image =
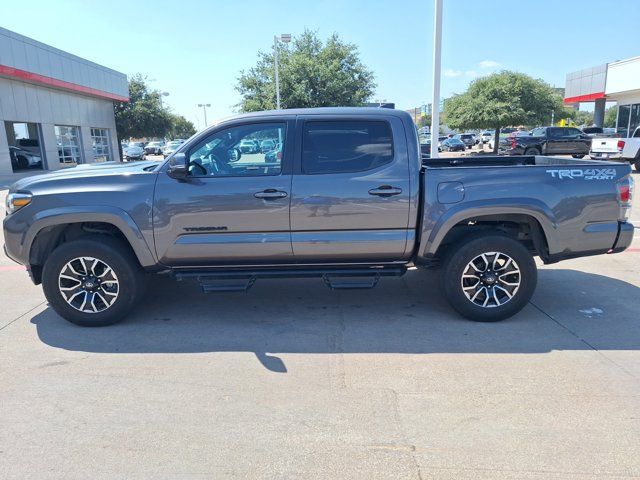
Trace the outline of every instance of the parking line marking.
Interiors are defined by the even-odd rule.
[[[12,271],[25,270],[26,268],[25,266],[19,265],[10,265],[8,266],[0,266],[0,272],[5,271]]]

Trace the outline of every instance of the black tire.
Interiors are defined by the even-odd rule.
[[[579,159],[581,159],[586,155],[582,154],[574,154],[573,153],[572,158]]]
[[[463,316],[471,320],[481,322],[491,322],[503,320],[512,316],[524,308],[534,293],[537,281],[537,269],[534,259],[526,247],[515,239],[499,234],[485,234],[462,241],[450,248],[448,257],[445,261],[443,272],[443,286],[445,296],[452,307]],[[485,279],[493,280],[492,286],[478,295],[475,303],[467,295],[463,289],[463,284],[473,284],[473,279],[464,279],[463,274],[473,271],[469,268],[470,263],[487,252],[497,252],[501,254],[500,261],[506,261],[505,256],[512,259],[509,269],[517,268],[519,275],[515,277],[510,273],[500,274],[501,269],[496,269],[494,274],[489,267],[488,273],[494,278],[485,275]],[[514,283],[517,278],[519,287],[508,287],[502,284],[502,277]],[[469,295],[475,297],[474,291],[482,290],[484,283],[478,279],[479,288],[475,290],[468,290],[473,287],[465,287]],[[478,304],[486,297],[490,297],[489,290],[493,292],[493,299],[484,306]],[[499,292],[496,288],[509,289],[513,295],[507,299],[506,294]],[[487,256],[489,263],[493,262],[495,268],[496,262],[494,257]],[[501,294],[504,303],[500,304],[497,296]]]
[[[636,160],[634,164],[635,170],[639,172],[640,172],[640,160]]]
[[[524,155],[531,156],[536,156],[541,155],[541,153],[539,149],[534,147],[530,147],[526,149],[525,150]]]
[[[120,322],[130,312],[144,292],[145,280],[145,275],[136,258],[127,245],[117,239],[103,235],[92,235],[68,242],[61,245],[50,254],[44,266],[42,280],[44,293],[51,307],[63,318],[77,325],[89,327],[107,326]],[[61,292],[59,286],[59,278],[68,263],[79,257],[91,257],[102,262],[111,268],[117,277],[118,287],[117,295],[114,301],[103,310],[94,313],[83,312],[69,304]],[[102,306],[107,305],[99,300],[95,303]],[[102,298],[109,298],[105,294]]]

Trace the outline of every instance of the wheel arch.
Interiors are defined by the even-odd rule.
[[[427,239],[421,253],[421,258],[435,258],[442,257],[448,248],[460,239],[469,235],[491,231],[496,231],[519,240],[529,248],[534,255],[538,255],[546,263],[549,257],[549,251],[553,249],[553,233],[556,228],[552,213],[547,211],[544,205],[521,207],[489,205],[469,208],[463,205],[460,209],[447,212],[434,227]]]
[[[150,267],[156,264],[153,254],[139,228],[126,212],[107,211],[99,206],[96,210],[89,206],[90,211],[60,212],[42,212],[35,221],[25,238],[25,245],[28,252],[28,260],[34,281],[39,284],[41,280],[42,267],[47,257],[56,247],[65,242],[89,235],[106,235],[117,238],[130,249],[142,267]]]

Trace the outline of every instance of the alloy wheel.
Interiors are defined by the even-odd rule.
[[[462,290],[469,301],[480,307],[489,308],[499,307],[507,303],[515,296],[521,285],[521,274],[517,263],[509,256],[500,252],[486,252],[477,256],[467,264],[463,271],[461,279]]]
[[[100,313],[112,306],[118,297],[119,291],[119,281],[113,269],[105,262],[97,258],[84,256],[75,258],[67,263],[61,270],[58,276],[58,288],[66,303],[74,309],[84,313]]]

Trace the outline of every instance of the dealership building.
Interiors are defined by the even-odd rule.
[[[113,101],[128,101],[128,84],[126,75],[0,27],[0,175],[38,170],[55,170],[84,163],[120,160],[117,139],[113,106]]]
[[[622,137],[629,137],[640,124],[640,56],[596,66],[568,74],[566,79],[564,104],[575,104],[587,102],[594,102],[595,106],[594,115],[594,123],[598,126],[603,126],[606,102],[616,101],[617,105],[617,115],[616,128]]]

